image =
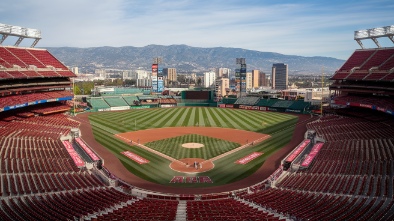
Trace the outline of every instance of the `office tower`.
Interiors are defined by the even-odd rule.
[[[229,79],[227,78],[221,78],[216,80],[216,85],[215,90],[217,98],[218,97],[222,97],[227,95],[227,92],[225,91],[229,90]]]
[[[259,86],[265,87],[267,86],[267,82],[266,75],[264,72],[260,71],[259,74]]]
[[[260,86],[259,81],[259,77],[260,77],[259,75],[260,71],[258,70],[252,70],[252,88],[258,88]]]
[[[168,85],[172,83],[173,82],[177,82],[177,75],[176,68],[164,68],[163,70],[163,74],[166,78],[166,84]]]
[[[204,75],[204,80],[203,78],[204,82],[203,83],[204,87],[209,88],[213,88],[215,86],[216,74],[217,73],[210,71],[212,72],[205,72]]]
[[[252,72],[247,72],[246,75],[246,83],[245,81],[246,85],[246,89],[247,91],[253,88],[253,77]]]
[[[71,70],[74,74],[78,75],[79,74],[79,70],[78,67],[75,67],[71,68]]]
[[[272,65],[272,88],[278,90],[283,90],[287,89],[288,85],[288,65],[283,63],[277,63]]]
[[[218,68],[217,71],[217,77],[219,78],[223,77],[224,78],[229,78],[230,73],[230,69],[228,68]]]

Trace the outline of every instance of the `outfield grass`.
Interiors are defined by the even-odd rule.
[[[176,159],[191,158],[196,158],[209,159],[229,151],[236,148],[240,146],[240,144],[216,138],[209,137],[196,134],[189,134],[187,135],[179,136],[146,143],[144,145],[172,157]],[[205,146],[201,148],[187,148],[181,146],[186,143],[200,143]]]
[[[127,169],[138,176],[149,181],[169,186],[198,187],[220,185],[233,182],[245,178],[256,171],[265,161],[270,155],[284,146],[289,142],[292,136],[298,117],[290,115],[272,112],[267,112],[233,109],[226,109],[202,107],[193,107],[183,108],[153,109],[147,109],[133,110],[121,112],[108,112],[96,113],[89,116],[95,138],[99,142],[110,150],[114,155],[118,157]],[[213,180],[214,184],[168,184],[173,176],[185,176],[185,174],[173,171],[169,167],[170,161],[138,147],[127,144],[119,140],[112,135],[116,134],[131,131],[165,127],[178,127],[181,126],[218,127],[232,128],[263,133],[272,135],[269,139],[252,147],[244,149],[215,161],[215,168],[199,175],[208,176]],[[141,165],[131,160],[119,152],[129,150],[149,160],[150,163]],[[264,154],[245,165],[235,164],[235,161],[255,151],[263,152]],[[165,154],[170,155],[170,150],[160,147]],[[204,153],[198,153],[197,158],[205,158]],[[189,142],[199,142],[197,136],[195,140],[187,138]]]

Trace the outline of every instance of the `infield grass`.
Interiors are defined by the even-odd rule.
[[[153,149],[172,157],[176,159],[191,158],[196,158],[209,159],[229,151],[236,148],[240,146],[240,144],[216,138],[213,138],[196,134],[186,134],[188,135],[179,136],[146,143],[145,145]],[[181,146],[186,143],[199,143],[204,145],[204,147],[198,148],[187,148]]]

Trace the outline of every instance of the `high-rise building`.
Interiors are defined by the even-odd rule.
[[[106,78],[106,73],[105,69],[95,69],[95,75],[102,78]]]
[[[78,75],[79,74],[79,70],[78,67],[75,67],[71,68],[71,70],[74,74]]]
[[[246,75],[245,83],[246,87],[246,91],[251,90],[253,87],[253,77],[252,72],[247,72]]]
[[[203,83],[204,87],[209,88],[213,88],[215,86],[216,74],[217,73],[210,71],[212,72],[205,72],[204,75],[204,80],[203,78],[204,82]]]
[[[288,65],[283,63],[277,63],[272,65],[272,88],[278,90],[284,90],[288,88]]]
[[[140,69],[136,69],[138,70],[134,70],[131,74],[130,77],[133,79],[144,79],[150,77],[150,75],[148,71]]]
[[[191,73],[190,75],[190,79],[195,82],[197,81],[197,77],[196,73]]]
[[[259,81],[259,77],[260,77],[259,75],[260,71],[258,70],[252,70],[252,88],[258,88],[260,86]]]
[[[141,87],[151,86],[151,75],[148,71],[140,69],[138,69],[133,71],[127,76],[131,79],[135,79],[136,81],[136,86]]]
[[[133,75],[133,73],[130,69],[129,71],[123,71],[122,76],[123,74],[123,78],[124,80],[127,79],[132,79]]]
[[[227,78],[220,78],[216,80],[216,84],[215,88],[216,96],[218,97],[222,97],[227,95],[227,91],[228,91],[230,86],[229,85],[229,79]]]
[[[217,71],[217,77],[219,78],[223,77],[224,78],[229,78],[230,73],[230,69],[228,68],[218,68]]]
[[[166,78],[167,82],[165,83],[168,85],[172,83],[172,82],[176,82],[177,80],[177,75],[176,68],[164,68],[163,70],[163,74]]]
[[[266,74],[264,72],[260,71],[259,74],[259,86],[265,87],[268,86],[267,83]]]
[[[139,78],[141,79],[137,79],[136,82],[136,86],[139,87],[151,87],[152,85],[151,79],[147,78]]]

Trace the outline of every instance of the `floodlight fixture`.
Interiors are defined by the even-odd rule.
[[[3,43],[8,36],[12,36],[19,37],[14,46],[19,46],[23,39],[27,38],[31,38],[35,39],[35,40],[31,46],[33,49],[38,42],[41,38],[41,31],[37,29],[27,28],[22,27],[18,26],[9,25],[0,23],[0,33],[2,37],[0,41],[0,45]]]
[[[236,58],[236,64],[240,64],[240,69],[237,69],[236,71],[236,75],[238,75],[239,83],[239,92],[240,92],[239,96],[242,97],[242,92],[243,90],[242,85],[245,81],[246,84],[246,78],[245,80],[246,74],[246,63],[245,58]],[[237,71],[237,70],[239,70],[238,74]]]
[[[236,58],[236,64],[247,64],[245,62],[245,58]]]
[[[363,50],[364,48],[364,47],[361,41],[361,40],[370,39],[376,44],[378,48],[382,48],[381,47],[377,39],[377,38],[386,37],[388,37],[394,44],[394,37],[393,39],[394,33],[394,25],[390,25],[392,26],[388,26],[382,27],[369,29],[356,31],[354,33],[354,38]]]
[[[158,64],[162,63],[162,58],[158,57],[155,57],[153,60],[153,64]]]

